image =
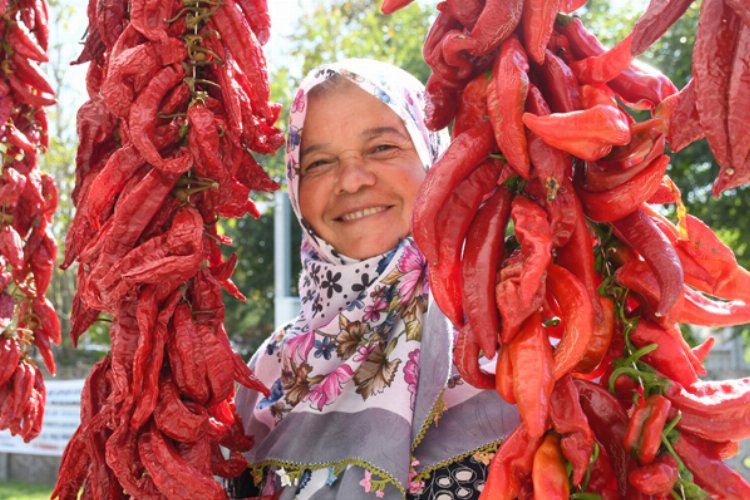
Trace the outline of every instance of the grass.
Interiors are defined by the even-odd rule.
[[[17,481],[0,481],[0,499],[5,500],[49,500],[53,487],[48,485],[39,485]]]

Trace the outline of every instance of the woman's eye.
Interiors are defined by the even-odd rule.
[[[316,170],[320,170],[325,166],[330,164],[330,160],[317,160],[310,163],[304,167],[302,171],[303,175],[311,172]]]
[[[373,150],[374,153],[380,153],[384,152],[389,151],[395,148],[395,146],[390,144],[382,144],[374,147]]]

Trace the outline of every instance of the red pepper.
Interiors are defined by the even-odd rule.
[[[668,496],[672,490],[679,476],[679,472],[677,463],[673,456],[668,454],[661,454],[652,464],[640,467],[631,471],[628,477],[630,484],[642,493],[646,495],[659,496]]]
[[[557,381],[550,402],[550,417],[554,430],[561,435],[561,447],[563,453],[573,467],[572,481],[573,485],[580,485],[588,468],[591,455],[594,445],[594,436],[587,419],[581,407],[578,391],[571,376],[567,375]]]
[[[549,412],[550,400],[554,386],[552,349],[541,322],[540,313],[535,313],[524,322],[519,333],[509,344],[510,357],[512,361],[514,394],[524,426],[531,437],[541,437],[546,431]]]
[[[524,178],[529,178],[529,160],[525,130],[523,125],[522,118],[529,85],[529,66],[524,48],[516,37],[512,36],[503,43],[492,72],[492,76],[487,93],[487,99],[488,111],[497,144],[511,167]],[[486,10],[491,2],[485,5]]]
[[[550,106],[554,112],[561,113],[570,112],[582,109],[580,88],[577,80],[572,70],[563,59],[554,54],[554,53],[547,48],[545,57],[544,64],[534,66],[534,70],[539,76],[539,80],[538,84],[544,89],[544,94],[549,100]],[[536,111],[528,110],[535,114],[542,114]]]
[[[750,379],[744,378],[740,379],[717,381],[699,381],[690,386],[684,386],[678,383],[674,383],[667,389],[665,396],[670,399],[674,408],[682,412],[682,416],[677,427],[712,441],[735,441],[747,438],[750,434],[748,403],[750,396]]]
[[[504,256],[503,239],[510,214],[512,192],[501,186],[477,212],[468,230],[462,259],[463,305],[467,322],[475,336],[485,356],[489,359],[494,358],[499,340],[499,322],[498,313],[493,299],[496,275]]]
[[[438,213],[449,196],[453,188],[465,177],[482,161],[487,157],[493,145],[492,129],[489,123],[482,123],[462,134],[454,140],[444,154],[435,163],[429,171],[425,180],[420,187],[415,201],[411,227],[414,240],[431,265],[438,265],[437,225],[436,225]]]
[[[617,479],[612,465],[606,451],[600,442],[596,441],[599,448],[599,454],[596,461],[593,462],[590,469],[590,474],[588,486],[588,490],[601,496],[603,500],[617,500],[622,498],[619,493]]]
[[[561,500],[568,499],[570,495],[570,489],[563,457],[560,447],[559,438],[554,434],[547,434],[534,455],[532,470],[533,489],[535,499],[551,499]]]
[[[663,126],[666,130],[668,144],[673,152],[680,151],[690,144],[705,137],[705,133],[700,124],[700,120],[696,106],[695,80],[691,79],[680,91],[665,98],[657,107],[654,113],[655,117],[665,122]]]
[[[382,13],[386,15],[390,14],[410,4],[414,0],[384,0],[381,9]]]
[[[474,216],[482,201],[495,188],[499,170],[496,160],[486,160],[456,186],[439,211],[437,219],[438,235],[438,265],[429,268],[428,274],[430,289],[439,307],[457,328],[464,324],[462,305],[461,254],[466,234]]]
[[[493,389],[495,386],[495,377],[482,371],[479,365],[479,344],[477,343],[470,324],[466,324],[460,331],[455,342],[453,356],[453,361],[462,379],[469,384],[480,389]]]
[[[3,336],[0,340],[0,362],[0,387],[4,387],[11,378],[20,359],[21,355],[20,345],[14,337],[9,337]]]
[[[750,92],[746,85],[739,84],[738,80],[747,80],[750,76],[750,29],[747,24],[742,29],[736,47],[728,93],[729,104],[727,121],[728,139],[731,151],[732,168],[722,169],[714,186],[714,194],[718,196],[721,191],[742,185],[750,180],[750,171],[747,167],[747,163],[750,158],[750,140],[736,128],[746,119],[746,110],[750,100]],[[746,16],[750,17],[750,7],[746,7]]]
[[[472,30],[483,8],[483,2],[480,0],[446,0],[441,2],[436,6],[437,10],[449,16],[459,22],[466,30]]]
[[[717,498],[750,498],[750,486],[744,478],[720,459],[712,457],[710,453],[710,446],[703,440],[686,432],[682,432],[673,446],[675,450],[687,467],[693,474],[695,483]]]
[[[268,84],[266,61],[261,47],[246,20],[241,14],[234,0],[224,0],[222,5],[213,12],[210,22],[219,32],[223,41],[234,57],[243,74],[247,76],[250,82],[249,88],[251,101],[254,109],[264,110],[268,107],[270,91]]]
[[[750,323],[750,304],[743,301],[723,301],[713,300],[690,288],[684,287],[684,305],[677,322],[710,327],[733,326]]]
[[[664,329],[642,318],[630,337],[634,344],[640,348],[655,343],[658,347],[653,351],[643,356],[643,360],[665,375],[683,385],[688,386],[698,381],[695,368],[691,359],[692,353],[682,338],[676,339],[678,331],[671,335]]]
[[[668,78],[652,69],[646,69],[640,66],[634,61],[632,65],[626,69],[616,77],[608,82],[608,86],[629,106],[638,109],[653,109],[666,97],[678,91]],[[556,27],[567,39],[572,53],[575,59],[581,59],[602,54],[607,51],[592,32],[586,30],[579,17],[558,16]]]
[[[597,105],[584,110],[565,113],[555,113],[545,116],[539,116],[529,113],[524,113],[522,119],[524,124],[531,130],[538,135],[548,144],[585,160],[596,160],[608,155],[613,146],[628,144],[631,140],[629,127],[622,112],[615,107],[603,105]]]
[[[545,274],[551,259],[551,237],[550,228],[544,210],[531,200],[522,196],[517,196],[512,203],[511,214],[516,232],[516,236],[520,244],[520,252],[509,258],[507,264],[501,271],[500,281],[495,288],[495,298],[502,318],[501,329],[501,336],[504,342],[508,342],[514,337],[523,321],[527,318],[540,306],[544,296]]]
[[[159,394],[158,401],[154,409],[154,422],[159,430],[171,438],[183,442],[193,442],[199,439],[205,434],[208,423],[208,415],[206,409],[199,405],[193,405],[189,407],[181,400],[180,395],[170,376],[166,376],[159,383]]]
[[[510,404],[516,404],[513,386],[513,371],[512,362],[509,349],[508,344],[501,344],[498,348],[499,353],[496,368],[496,372],[495,387],[498,393],[504,400]]]
[[[649,130],[631,135],[631,143],[625,146],[615,147],[608,156],[594,162],[587,162],[583,184],[586,191],[593,192],[607,191],[621,186],[646,169],[659,157],[663,154],[665,142],[663,135],[653,130]]]
[[[637,56],[641,54],[665,33],[670,26],[685,13],[688,7],[693,3],[692,0],[669,0],[665,2],[650,2],[646,10],[637,21],[633,29],[633,39],[631,49],[632,56]]]
[[[17,23],[8,23],[5,33],[8,41],[12,47],[14,51],[22,57],[40,62],[48,62],[49,60],[45,50],[34,40],[33,40],[25,30],[21,29]]]
[[[533,466],[534,454],[541,441],[541,437],[533,438],[529,436],[524,425],[519,425],[502,443],[489,466],[487,480],[480,496],[480,500],[511,500],[516,497],[521,487],[521,483],[530,475]]]
[[[590,56],[574,63],[570,66],[580,82],[589,84],[594,83],[605,83],[613,79],[629,67],[634,56],[631,52],[632,34],[630,34],[625,38],[619,42],[611,49],[601,54],[594,56]]]
[[[161,101],[168,91],[180,82],[184,75],[184,71],[180,65],[174,65],[166,67],[156,74],[146,88],[140,94],[130,109],[128,120],[134,144],[145,160],[167,174],[174,175],[180,175],[190,169],[192,165],[192,157],[187,149],[182,146],[174,157],[167,159],[163,158],[153,143],[153,138],[156,125],[157,115]]]
[[[151,40],[158,41],[164,40],[167,36],[167,25],[166,21],[172,17],[172,10],[174,3],[169,1],[155,0],[133,0],[129,8],[129,13],[130,23],[142,34],[147,38]]]
[[[598,222],[611,222],[625,217],[634,212],[642,204],[657,192],[670,160],[669,156],[662,155],[650,162],[647,167],[625,182],[606,191],[596,192],[587,191],[580,186],[578,193],[586,210],[586,215]]]
[[[701,11],[693,54],[693,76],[695,84],[696,107],[700,117],[700,122],[714,156],[721,169],[725,170],[732,165],[727,123],[729,86],[732,79],[732,68],[734,53],[740,31],[740,20],[723,0],[708,0],[701,3]]]
[[[222,499],[226,496],[219,483],[212,478],[201,474],[178,455],[176,451],[165,440],[159,430],[151,428],[139,436],[138,443],[138,452],[143,463],[154,483],[162,494],[168,496],[180,497],[185,491],[185,486],[190,484],[190,491],[202,498],[211,499]]]
[[[681,316],[684,302],[683,293],[680,293],[675,303],[666,316],[658,317],[655,313],[659,304],[661,292],[659,283],[656,276],[648,264],[644,261],[635,258],[622,264],[614,274],[616,282],[637,296],[641,308],[648,317],[656,322],[666,326],[674,323]]]
[[[622,444],[627,431],[628,423],[628,417],[618,401],[605,389],[589,382],[579,380],[575,380],[580,396],[581,405],[592,429],[597,439],[603,446],[614,470],[620,495],[624,498],[630,498],[628,494],[629,488],[627,478],[629,471],[636,466],[635,462],[631,459]]]
[[[21,81],[37,90],[40,94],[44,93],[51,94],[55,93],[51,83],[35,63],[25,58],[16,52],[10,58],[12,64],[14,76],[18,77]]]
[[[523,5],[522,23],[523,27],[524,45],[529,55],[536,62],[541,65],[545,63],[545,51],[552,33],[557,13],[561,0],[526,0]]]
[[[447,126],[456,114],[459,90],[456,84],[452,83],[433,73],[428,79],[425,89],[425,122],[428,128],[437,131]]]
[[[519,0],[487,0],[481,13],[469,35],[469,39],[472,45],[468,52],[476,56],[487,54],[500,45],[515,29],[521,19],[523,7],[523,2]]]
[[[466,84],[462,92],[455,118],[452,131],[452,137],[455,138],[463,132],[480,123],[488,119],[487,100],[487,91],[490,79],[483,72]]]
[[[268,3],[263,0],[238,0],[238,3],[258,40],[261,45],[265,45],[270,37],[271,20],[268,9]]]
[[[627,432],[623,443],[626,450],[637,457],[639,462],[643,465],[647,465],[653,462],[660,448],[663,429],[668,417],[671,406],[670,400],[663,396],[656,394],[641,402],[635,409],[630,418]]]
[[[572,273],[560,266],[551,263],[547,270],[547,286],[551,291],[560,306],[564,331],[563,336],[554,353],[554,363],[553,376],[556,381],[572,370],[582,359],[586,353],[589,341],[593,332],[594,316],[591,303],[592,299],[585,287]]]

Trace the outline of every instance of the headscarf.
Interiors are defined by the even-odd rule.
[[[399,68],[373,60],[350,59],[315,68],[302,82],[291,107],[286,154],[286,173],[291,204],[304,232],[301,254],[303,268],[299,284],[302,310],[300,316],[266,340],[249,364],[258,377],[272,389],[269,398],[240,389],[236,404],[249,434],[255,435],[256,445],[246,456],[251,465],[261,468],[271,466],[284,485],[304,486],[304,498],[361,498],[364,490],[392,498],[402,498],[417,473],[496,442],[517,420],[515,413],[496,410],[502,407],[494,391],[479,391],[463,383],[453,373],[451,359],[454,331],[429,296],[426,260],[408,236],[387,253],[362,260],[350,259],[320,238],[302,216],[298,201],[300,152],[309,90],[338,74],[390,107],[402,120],[425,168],[429,168],[447,146],[447,134],[428,131],[423,122],[424,88],[418,80]],[[289,487],[282,498],[293,497],[295,487]],[[442,415],[439,432],[434,431],[434,422]]]

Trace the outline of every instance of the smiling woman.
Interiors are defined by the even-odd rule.
[[[399,241],[408,235],[412,206],[418,189],[425,176],[425,170],[402,120],[385,104],[342,77],[328,80],[334,84],[314,87],[308,98],[309,111],[306,116],[301,150],[299,200],[302,216],[319,236],[328,242],[341,254],[358,259],[364,259],[383,253],[397,245]]]
[[[446,491],[456,498],[476,498],[484,482],[489,458],[497,443],[519,421],[515,408],[505,405],[494,390],[480,390],[464,383],[452,368],[454,330],[429,295],[426,260],[410,237],[410,220],[415,197],[427,171],[446,145],[446,134],[429,132],[422,117],[424,87],[407,72],[377,61],[355,59],[316,68],[303,81],[291,108],[287,149],[287,180],[291,203],[305,233],[301,251],[303,269],[299,284],[302,309],[300,316],[266,340],[249,363],[256,375],[272,390],[269,398],[240,388],[236,403],[247,432],[255,437],[256,446],[246,454],[252,472],[243,476],[253,487],[231,491],[235,497],[280,493],[282,498],[433,498]]]

